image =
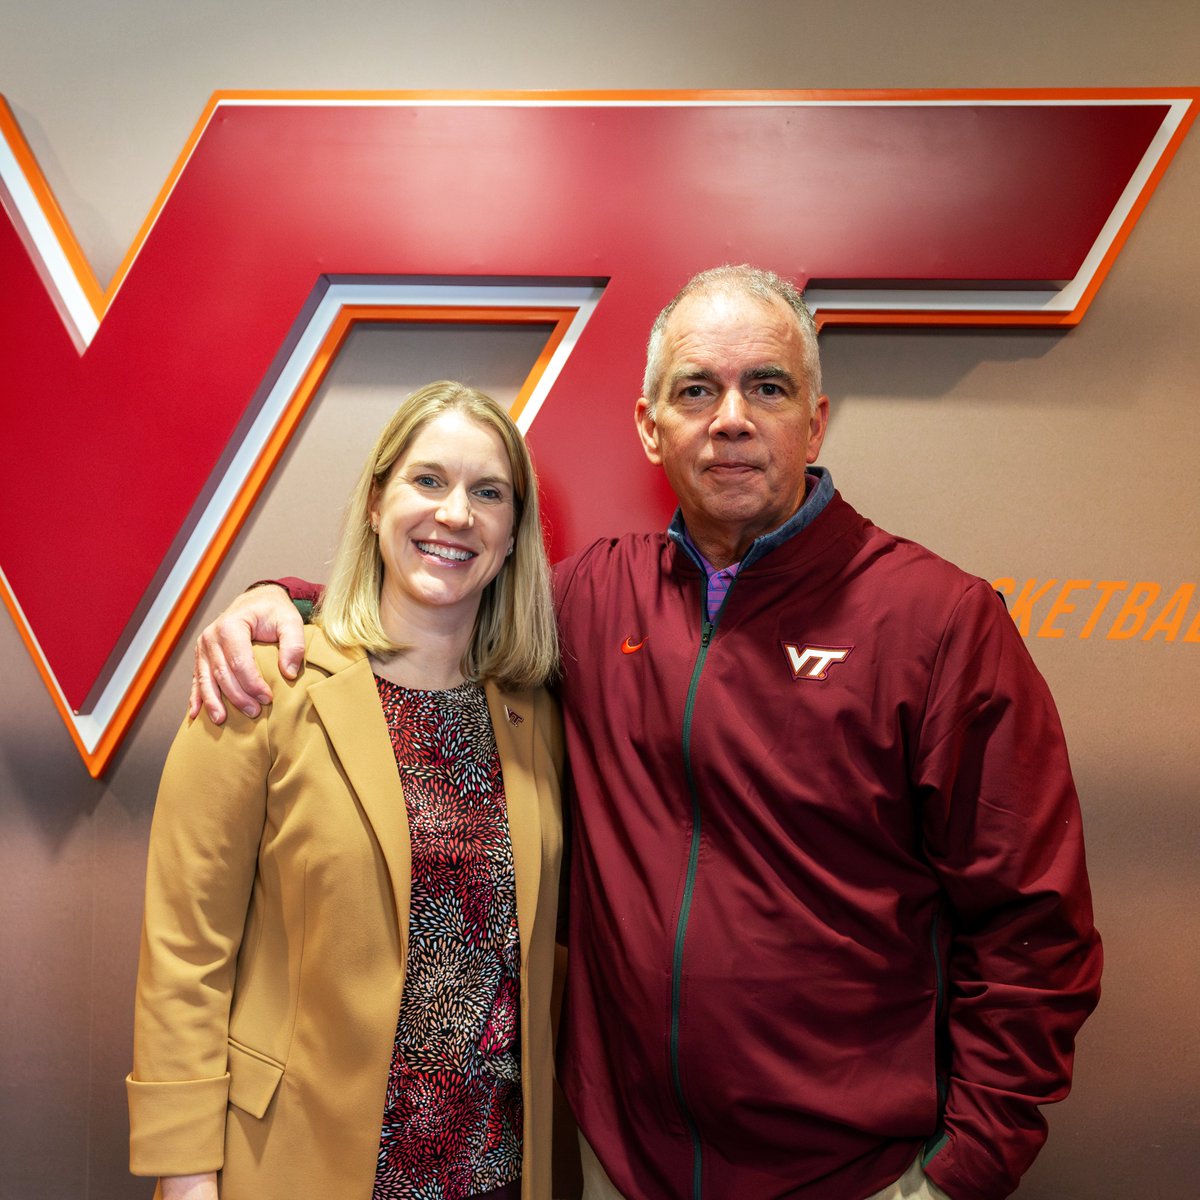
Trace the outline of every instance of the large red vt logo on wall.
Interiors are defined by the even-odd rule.
[[[596,535],[659,523],[663,496],[643,463],[629,421],[651,317],[691,272],[721,262],[754,261],[807,283],[822,322],[1071,325],[1080,319],[1194,115],[1196,91],[1102,93],[502,95],[214,96],[116,279],[105,293],[95,282],[8,109],[0,102],[0,385],[3,389],[0,588],[90,770],[102,771],[351,325],[367,319],[537,321],[554,330],[517,403],[554,505],[558,553]]]

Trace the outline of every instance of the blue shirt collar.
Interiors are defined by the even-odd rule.
[[[802,531],[816,519],[834,496],[834,486],[830,472],[822,466],[810,466],[805,473],[815,481],[809,488],[805,499],[795,513],[779,527],[756,538],[737,566],[739,571],[757,561]],[[672,541],[684,551],[695,565],[707,574],[704,562],[687,533],[681,510],[677,508],[668,528],[667,532]]]

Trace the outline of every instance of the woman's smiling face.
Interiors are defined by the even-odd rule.
[[[383,566],[381,613],[402,618],[415,607],[444,610],[448,617],[457,615],[468,629],[473,625],[483,591],[497,575],[513,545],[515,508],[511,466],[502,440],[494,430],[453,409],[425,423],[393,467],[370,507],[372,523],[377,529]]]

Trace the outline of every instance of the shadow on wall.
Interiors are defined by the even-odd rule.
[[[967,377],[982,366],[1044,360],[1072,332],[1049,329],[894,329],[831,327],[819,336],[826,388],[834,399],[864,395],[903,399],[907,402],[928,403],[956,391]],[[837,402],[831,404],[831,421],[837,421]]]

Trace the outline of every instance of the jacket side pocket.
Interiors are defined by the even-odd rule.
[[[263,1118],[285,1071],[283,1065],[231,1039],[228,1045],[229,1103],[257,1118]]]

